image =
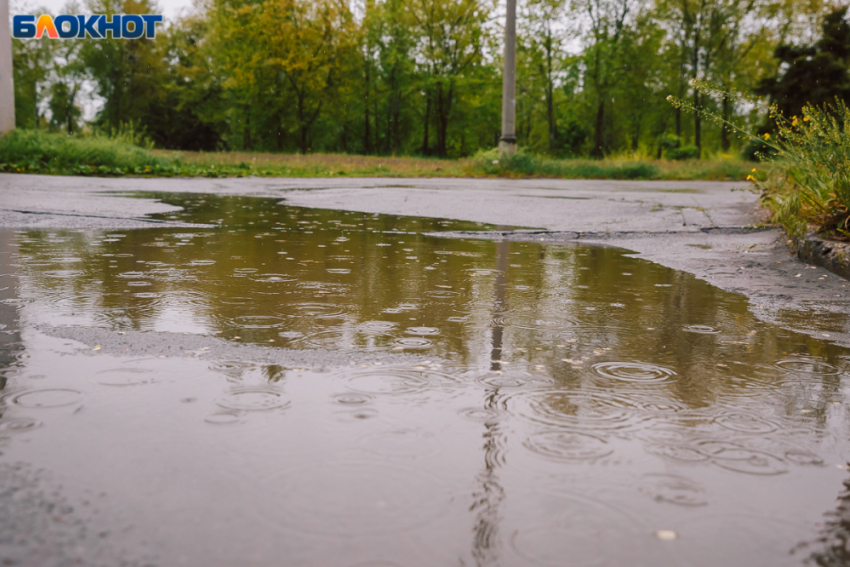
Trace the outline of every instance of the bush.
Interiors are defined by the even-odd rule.
[[[660,137],[657,142],[657,155],[659,159],[663,156],[669,158],[670,151],[679,149],[682,144],[681,138],[676,135],[668,133]]]
[[[553,149],[553,154],[558,157],[571,157],[579,154],[587,138],[588,134],[581,124],[575,120],[569,120],[562,124],[560,122],[556,128]]]
[[[766,201],[774,211],[776,220],[792,234],[803,235],[810,224],[826,237],[850,241],[850,110],[841,100],[822,108],[809,106],[803,107],[802,118],[792,117],[789,121],[780,115],[774,115],[777,125],[777,141],[773,146],[776,151],[776,169],[762,186]]]
[[[850,240],[850,111],[843,101],[836,99],[835,104],[818,107],[808,105],[803,108],[801,116],[784,117],[775,105],[766,106],[758,101],[745,99],[766,114],[772,122],[773,135],[768,132],[758,136],[752,135],[715,114],[694,108],[690,103],[668,96],[669,101],[676,106],[702,114],[728,126],[749,138],[753,147],[765,147],[759,153],[759,158],[772,164],[773,168],[765,181],[759,182],[752,174],[747,177],[762,191],[764,201],[773,211],[775,221],[783,226],[792,235],[804,235],[811,225],[819,233],[828,238]],[[729,94],[707,83],[693,80],[690,85],[709,95]]]
[[[696,146],[690,145],[682,147],[672,148],[667,151],[667,156],[669,159],[678,161],[690,159],[700,159],[700,151]]]
[[[100,135],[88,137],[74,137],[61,134],[53,134],[40,130],[26,130],[18,129],[10,132],[0,138],[0,171],[9,172],[53,173],[69,173],[83,175],[115,175],[151,173],[162,174],[174,169],[172,162],[155,156],[148,151],[120,137],[112,138]]]

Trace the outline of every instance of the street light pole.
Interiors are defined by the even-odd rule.
[[[12,47],[10,25],[9,0],[0,0],[0,135],[15,128],[15,104],[13,78]]]
[[[517,151],[517,142],[515,133],[516,99],[515,95],[516,75],[516,0],[506,0],[506,15],[504,53],[503,86],[502,117],[502,133],[499,144],[499,157],[509,157]]]

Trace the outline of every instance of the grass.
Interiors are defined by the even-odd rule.
[[[72,137],[35,130],[14,130],[0,138],[0,171],[6,172],[104,176],[117,175],[156,175],[169,174],[173,169],[173,165],[169,160],[155,156],[151,152],[124,139],[101,136],[81,137]]]
[[[205,174],[218,171],[222,176],[243,175],[294,177],[372,176],[405,177],[461,177],[469,175],[474,159],[455,160],[408,157],[386,157],[337,154],[281,154],[242,152],[179,152],[155,150],[155,155],[176,161],[188,169],[194,169]]]
[[[132,133],[109,137],[104,136],[72,137],[40,131],[16,130],[0,138],[0,171],[5,172],[97,176],[215,177],[461,177],[620,179],[668,180],[746,180],[753,164],[734,159],[676,161],[616,158],[601,160],[575,159],[559,160],[520,152],[508,160],[498,160],[495,151],[483,152],[476,157],[455,160],[409,157],[385,157],[336,154],[311,154],[307,155],[240,152],[177,152],[140,147]]]
[[[599,179],[660,180],[746,180],[753,166],[739,159],[691,160],[680,161],[624,158],[610,158],[602,160],[578,159],[568,159],[560,160],[521,152],[507,160],[498,160],[495,152],[488,152],[479,156],[477,170],[484,175],[506,177],[538,177],[561,178]]]

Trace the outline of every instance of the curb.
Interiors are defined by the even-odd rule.
[[[809,232],[804,238],[793,236],[788,242],[792,249],[801,260],[824,268],[846,279],[850,279],[850,243],[831,241],[820,238],[813,232]]]

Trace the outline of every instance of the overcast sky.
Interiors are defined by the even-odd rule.
[[[69,0],[11,0],[10,5],[10,9],[11,15],[29,12],[38,8],[45,8],[53,14],[58,14],[60,10]],[[192,5],[192,0],[156,0],[156,4],[159,6],[164,17],[168,20],[172,20],[177,16],[179,12],[188,10]],[[78,0],[79,5],[84,5],[84,2]]]

